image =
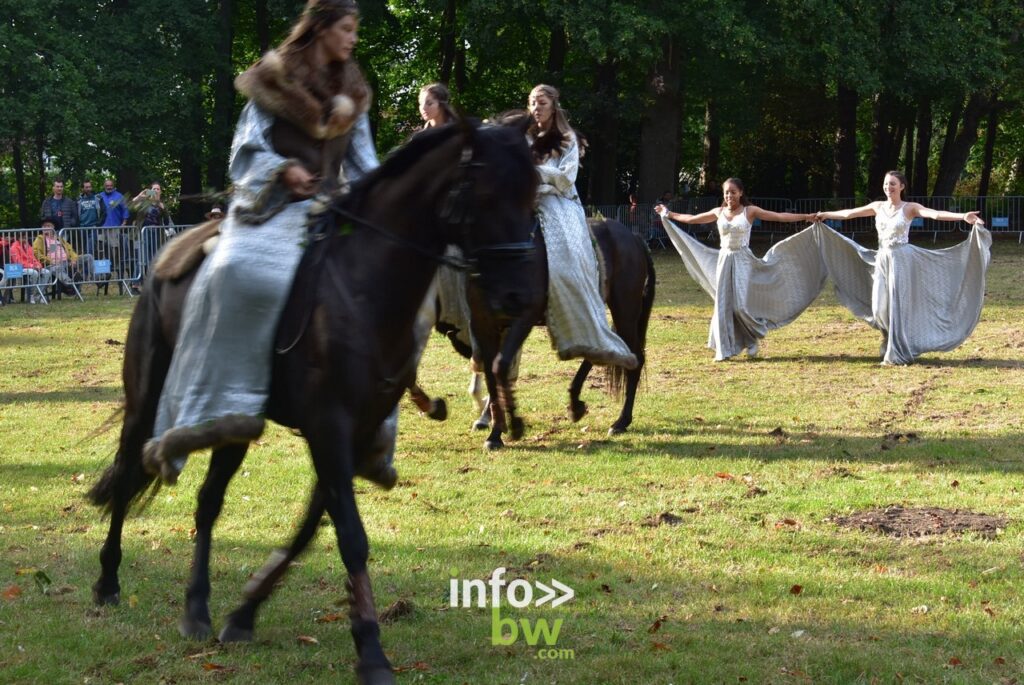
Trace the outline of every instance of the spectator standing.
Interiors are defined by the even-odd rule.
[[[140,274],[143,279],[160,245],[160,227],[166,226],[172,223],[166,208],[162,200],[162,186],[157,182],[152,182],[149,187],[140,192],[132,201],[138,212],[136,222],[140,229]]]
[[[49,219],[57,229],[75,227],[79,226],[78,207],[76,202],[64,196],[64,181],[58,178],[53,184],[53,193],[51,197],[44,200],[40,209],[40,221]]]
[[[83,228],[88,228],[93,230],[75,232],[72,236],[72,243],[83,252],[95,255],[97,236],[97,228],[103,225],[105,218],[105,207],[103,201],[93,192],[92,181],[86,180],[82,182],[82,192],[77,201],[77,207],[79,219],[78,225]]]
[[[102,244],[100,254],[111,261],[111,274],[117,274],[118,279],[123,280],[125,276],[125,266],[123,260],[127,255],[127,238],[124,227],[128,224],[130,217],[127,199],[116,189],[113,179],[107,177],[104,181],[104,190],[99,194],[99,198],[104,206],[105,218],[102,224],[103,230],[100,236]],[[104,292],[107,293],[107,284],[104,284]]]

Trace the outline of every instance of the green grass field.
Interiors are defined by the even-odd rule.
[[[423,387],[448,399],[451,419],[432,423],[403,401],[398,463],[402,481],[391,493],[359,484],[359,501],[372,546],[371,572],[381,610],[403,599],[412,610],[383,626],[383,641],[402,683],[1024,683],[1024,526],[1024,463],[1020,451],[1024,381],[1024,248],[1002,241],[995,243],[984,316],[973,336],[956,352],[927,355],[913,367],[880,368],[877,334],[825,295],[795,323],[768,336],[761,358],[714,364],[705,343],[711,307],[673,253],[657,254],[658,293],[649,336],[647,372],[631,432],[613,439],[605,435],[619,408],[596,372],[585,394],[592,412],[576,425],[564,412],[574,364],[557,362],[543,331],[535,331],[525,349],[518,398],[528,423],[526,439],[494,454],[482,451],[483,433],[472,432],[467,367],[438,336],[430,343],[420,376]],[[83,496],[113,456],[116,430],[88,437],[119,406],[121,354],[132,300],[89,296],[88,301],[0,308],[0,683],[350,683],[355,655],[342,608],[344,572],[329,525],[261,613],[256,643],[242,646],[186,642],[177,631],[191,551],[192,512],[207,456],[194,456],[177,487],[167,488],[125,527],[121,606],[95,608],[89,596],[107,523]],[[245,580],[292,532],[304,508],[312,473],[302,442],[276,426],[253,449],[232,487],[215,535],[212,579],[215,632],[238,600]],[[493,644],[489,609],[448,607],[449,578],[485,579],[504,565],[510,578],[565,583],[575,590],[575,599],[556,608],[502,608],[505,619],[562,621],[556,645]],[[900,539],[838,527],[834,517],[889,504],[971,510],[1004,517],[1008,524],[993,537],[970,534]]]

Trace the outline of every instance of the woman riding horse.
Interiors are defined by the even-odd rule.
[[[146,444],[146,468],[173,484],[190,452],[219,445],[250,442],[262,434],[271,374],[270,361],[275,332],[306,241],[307,216],[317,210],[316,198],[327,199],[378,166],[367,117],[372,92],[351,54],[358,39],[359,14],[355,0],[310,0],[285,41],[236,78],[236,88],[249,99],[236,126],[229,167],[236,194],[227,217],[220,225],[220,239],[213,253],[205,260],[185,303],[182,326],[160,402],[153,439]],[[384,448],[377,463],[364,476],[388,488],[398,480],[391,463],[397,413],[393,412],[382,428]]]

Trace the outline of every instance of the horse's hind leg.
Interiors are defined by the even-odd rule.
[[[208,602],[210,594],[209,565],[213,527],[222,509],[225,494],[230,481],[244,459],[248,445],[231,445],[214,449],[209,469],[198,496],[198,505],[195,515],[196,535],[191,577],[186,593],[184,614],[179,623],[179,632],[184,637],[197,640],[206,640],[212,631]]]
[[[590,361],[584,360],[581,364],[571,383],[569,391],[570,399],[569,408],[568,406],[570,417],[573,422],[578,422],[588,412],[587,404],[580,399],[583,385],[591,370],[593,365]]]
[[[244,591],[245,601],[229,615],[219,637],[220,642],[247,642],[252,640],[254,635],[256,613],[263,602],[270,597],[276,584],[282,579],[290,565],[306,548],[316,535],[325,509],[323,494],[315,483],[302,525],[288,548],[275,550],[260,570],[256,572],[246,585]]]

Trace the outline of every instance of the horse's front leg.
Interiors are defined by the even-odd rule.
[[[255,617],[262,603],[269,598],[278,582],[282,579],[292,562],[299,557],[316,535],[325,509],[324,498],[318,484],[314,484],[312,493],[302,525],[288,548],[275,550],[261,569],[255,573],[246,585],[244,591],[245,601],[229,615],[219,636],[220,642],[248,642],[253,640],[255,628]]]
[[[179,623],[179,632],[183,637],[198,640],[206,640],[213,630],[208,605],[210,593],[209,564],[212,541],[212,529],[222,509],[226,491],[231,479],[240,467],[249,445],[231,445],[218,448],[213,451],[208,472],[199,493],[195,519],[196,532],[194,553],[190,580],[186,592],[184,614]]]
[[[327,511],[334,523],[339,550],[348,574],[351,629],[358,657],[356,671],[359,683],[374,685],[389,685],[394,683],[392,668],[380,644],[380,629],[367,566],[369,551],[368,539],[357,508],[353,486],[355,471],[353,444],[354,421],[347,411],[338,408],[322,414],[313,431],[307,432],[312,457]]]

